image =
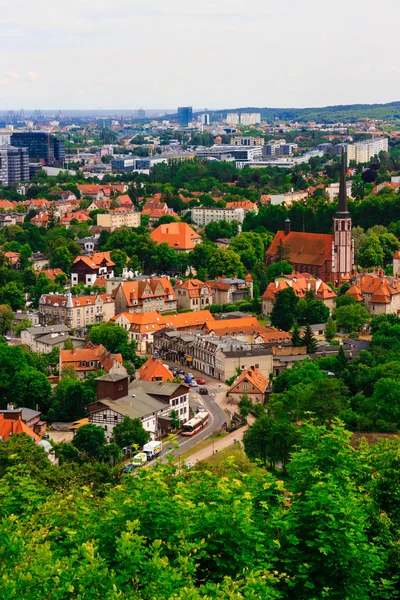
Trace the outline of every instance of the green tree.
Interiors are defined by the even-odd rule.
[[[0,307],[0,335],[5,335],[11,328],[14,318],[14,314],[8,305],[2,304]]]
[[[358,260],[361,267],[366,268],[378,267],[383,265],[384,261],[384,252],[380,242],[379,237],[374,233],[372,233],[367,236],[365,244],[361,247],[358,256]]]
[[[86,405],[91,402],[95,401],[96,397],[84,383],[68,375],[62,377],[55,390],[54,397],[54,401],[48,413],[49,419],[70,422],[83,418],[87,415]]]
[[[76,432],[72,441],[72,445],[80,451],[86,454],[91,458],[102,460],[106,442],[105,432],[102,427],[90,423],[79,428]]]
[[[125,251],[123,250],[113,250],[111,253],[111,260],[115,263],[114,272],[115,276],[121,276],[123,271],[123,268],[126,266],[127,262],[127,255]]]
[[[23,318],[14,328],[15,333],[17,337],[21,337],[21,332],[25,329],[33,327],[33,326],[32,322],[28,319],[27,318]]]
[[[298,299],[293,289],[291,288],[287,288],[277,293],[276,298],[271,315],[271,321],[274,326],[285,331],[289,331],[294,323]]]
[[[238,404],[241,416],[246,417],[249,415],[253,407],[253,403],[250,398],[246,395],[243,395],[240,399],[239,403]]]
[[[139,418],[133,419],[125,417],[123,421],[115,426],[113,430],[113,436],[115,443],[121,448],[128,447],[135,445],[141,448],[150,440],[150,434],[144,428]]]
[[[273,263],[266,268],[266,275],[268,283],[275,281],[276,278],[286,274],[290,274],[293,272],[293,268],[291,264],[285,261],[282,261]]]
[[[347,306],[343,306],[335,309],[333,316],[339,328],[351,332],[359,331],[362,327],[368,323],[370,316],[368,312],[362,304],[352,304]]]
[[[300,333],[300,329],[298,325],[295,325],[292,331],[291,339],[292,341],[292,345],[295,347],[299,347],[302,345],[302,341]]]
[[[229,249],[225,249],[217,248],[214,253],[210,262],[207,266],[208,273],[210,278],[213,279],[219,276],[225,275],[227,277],[235,277],[244,278],[246,274],[245,268],[238,255],[233,251]]]
[[[12,310],[22,310],[25,306],[25,302],[24,295],[21,289],[15,281],[11,281],[0,289],[0,305],[8,304]]]
[[[297,320],[299,324],[310,324],[308,325],[324,323],[329,319],[329,308],[320,300],[313,297],[307,297],[299,300],[296,309]]]
[[[306,346],[307,352],[307,354],[314,354],[316,351],[317,347],[317,343],[313,332],[310,325],[308,323],[305,327],[304,332],[302,339],[302,345]]]
[[[88,339],[99,346],[101,344],[105,347],[112,353],[121,353],[124,360],[135,360],[136,343],[133,341],[129,342],[129,333],[123,328],[112,322],[107,322],[93,325],[88,332]]]
[[[178,412],[176,410],[172,410],[169,416],[171,420],[171,426],[174,431],[180,427],[180,421]]]
[[[337,330],[336,323],[331,316],[329,318],[326,325],[325,332],[325,339],[329,342],[331,342],[335,337],[337,333]]]
[[[67,246],[60,246],[55,248],[50,257],[49,263],[51,268],[61,268],[64,273],[70,273],[71,267],[73,262],[73,258]]]
[[[11,392],[11,397],[16,405],[34,409],[45,411],[51,401],[52,393],[51,386],[45,374],[31,367],[28,367],[17,374],[19,375],[14,377]]]
[[[274,419],[266,415],[261,416],[250,426],[243,439],[245,450],[249,458],[261,460],[264,465],[270,464],[271,466],[280,462],[285,472],[289,457],[298,439],[297,427],[287,421]]]

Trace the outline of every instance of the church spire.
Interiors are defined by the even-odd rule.
[[[348,215],[347,186],[346,185],[346,163],[345,158],[344,147],[342,147],[341,158],[340,175],[339,192],[338,209],[336,214],[340,217],[341,216]]]

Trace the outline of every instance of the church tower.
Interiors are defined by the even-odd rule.
[[[344,149],[342,148],[340,177],[338,209],[333,219],[334,235],[332,258],[332,271],[334,282],[339,283],[346,281],[350,278],[353,269],[354,261],[354,242],[351,235],[352,224],[350,214],[348,211],[348,207],[346,183],[346,164],[345,160]]]

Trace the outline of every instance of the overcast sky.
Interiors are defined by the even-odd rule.
[[[333,0],[168,0],[0,0],[0,109],[36,108],[41,109],[174,108],[180,105],[192,105],[198,108],[222,108],[251,106],[296,107],[352,103],[388,102],[400,99],[400,71],[399,0]]]

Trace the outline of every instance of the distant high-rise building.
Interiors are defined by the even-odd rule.
[[[205,126],[211,125],[210,124],[210,115],[206,113],[205,113],[201,115],[201,124]]]
[[[377,137],[379,138],[362,141],[354,144],[349,144],[347,147],[347,166],[349,166],[351,160],[353,160],[357,163],[366,163],[376,155],[377,157],[381,151],[388,152],[388,138],[382,137]]]
[[[28,148],[30,159],[34,161],[43,160],[46,164],[50,165],[56,162],[60,164],[63,164],[65,157],[64,141],[51,134],[48,134],[44,132],[14,132],[11,136],[11,145],[20,148]]]
[[[30,177],[29,168],[29,156],[27,148],[18,148],[9,146],[0,148],[0,181],[1,185],[6,186],[22,181],[28,181]]]
[[[178,107],[178,121],[179,125],[186,126],[192,121],[193,111],[191,106],[188,106],[184,107]]]
[[[141,109],[137,110],[137,118],[140,119],[145,119],[146,117],[146,111],[144,109]]]
[[[226,121],[228,125],[238,125],[240,121],[240,118],[238,113],[227,113]]]
[[[240,124],[245,126],[258,124],[261,123],[261,113],[241,113],[240,118]]]

